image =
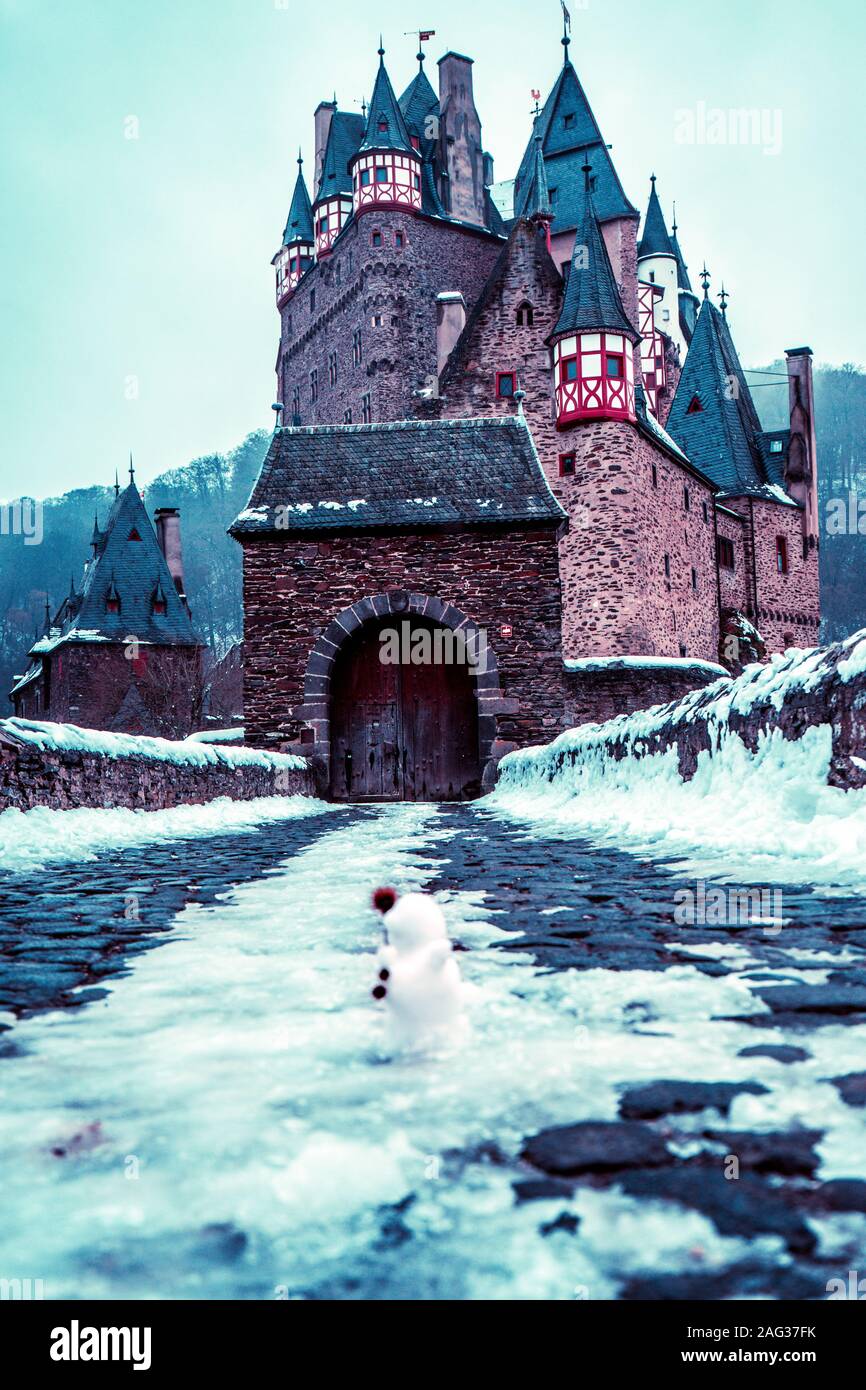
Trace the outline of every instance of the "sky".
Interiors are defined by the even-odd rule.
[[[548,94],[562,61],[560,0],[416,0],[410,9],[398,0],[331,0],[327,6],[289,0],[0,0],[0,266],[0,496],[46,496],[112,479],[132,450],[141,482],[206,453],[231,449],[253,428],[271,428],[278,327],[271,258],[280,243],[301,147],[312,174],[314,106],[336,92],[341,109],[359,109],[375,78],[380,27],[392,81],[399,94],[417,69],[412,25],[436,29],[427,47],[427,73],[436,85],[436,59],[451,48],[475,58],[475,98],[498,180],[512,177],[531,130],[532,88]],[[668,221],[675,198],[680,239],[695,287],[702,261],[730,293],[729,320],[744,363],[766,365],[788,347],[809,344],[818,362],[866,364],[862,235],[864,219],[862,58],[866,13],[862,0],[726,0],[571,0],[572,57],[630,199],[643,212],[653,171]],[[756,140],[720,143],[718,112],[756,111]]]

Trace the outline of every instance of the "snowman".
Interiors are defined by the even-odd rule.
[[[383,915],[385,943],[378,952],[379,978],[372,992],[374,999],[386,1001],[389,1039],[399,1048],[412,1048],[453,1038],[464,1017],[464,987],[448,934],[444,916],[438,903],[428,894],[412,892],[399,897],[393,888],[380,888],[373,894],[373,904]]]

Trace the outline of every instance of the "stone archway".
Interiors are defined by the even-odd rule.
[[[482,630],[474,620],[453,605],[436,596],[395,589],[362,598],[335,616],[323,631],[310,652],[304,679],[304,703],[294,713],[313,733],[312,748],[308,743],[304,750],[318,756],[327,769],[327,786],[331,786],[333,683],[339,658],[349,642],[366,626],[381,626],[381,620],[390,617],[396,620],[416,616],[461,636],[467,641],[478,640]],[[479,764],[484,785],[489,787],[497,755],[514,745],[497,745],[497,715],[514,712],[517,703],[503,698],[495,652],[485,643],[485,668],[473,674],[474,694],[477,704],[477,741]]]

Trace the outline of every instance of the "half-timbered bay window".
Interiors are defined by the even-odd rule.
[[[314,212],[315,217],[316,255],[320,259],[329,255],[337,238],[352,215],[353,205],[348,193],[328,198],[316,204]]]
[[[635,419],[634,402],[634,372],[631,346],[621,334],[589,332],[574,335],[557,341],[554,346],[557,417],[558,424],[592,418]]]
[[[401,207],[421,211],[421,194],[420,159],[414,150],[405,152],[389,150],[360,155],[356,160],[353,171],[354,209],[357,214],[372,208],[387,206]]]

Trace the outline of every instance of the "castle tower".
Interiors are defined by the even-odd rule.
[[[380,62],[370,103],[365,131],[359,147],[350,164],[352,180],[354,213],[357,217],[368,211],[391,208],[420,212],[422,205],[421,182],[422,164],[420,152],[415,146],[396,98],[384,64],[384,51],[380,41],[379,56]]]
[[[316,113],[317,140],[322,137],[321,115],[328,115],[327,132],[321,164],[321,170],[312,211],[316,256],[320,260],[329,255],[336,240],[353,214],[352,180],[349,170],[349,161],[357,149],[365,128],[364,118],[358,114],[337,111],[335,105],[322,103]]]
[[[588,420],[635,420],[635,379],[634,348],[639,336],[625,311],[594,208],[592,194],[589,188],[590,165],[583,165],[586,182],[584,218],[577,234],[560,316],[549,339],[553,355],[557,427],[563,428]]]
[[[276,295],[278,308],[282,307],[296,288],[303,274],[313,263],[313,224],[310,200],[302,172],[303,160],[299,151],[298,162],[298,174],[284,233],[282,246],[272,261],[276,271]]]

